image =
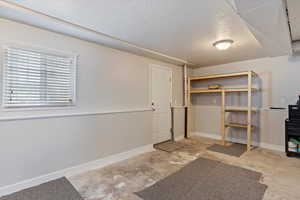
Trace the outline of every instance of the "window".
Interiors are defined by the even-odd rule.
[[[26,107],[49,106],[64,106],[73,105],[75,100],[75,75],[76,57],[49,53],[34,50],[12,47],[4,47],[4,62],[3,85],[3,107]]]

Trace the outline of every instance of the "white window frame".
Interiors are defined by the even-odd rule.
[[[60,109],[73,108],[77,103],[77,63],[79,55],[78,54],[62,52],[63,51],[54,50],[41,47],[34,47],[25,45],[13,44],[9,44],[7,45],[3,45],[2,48],[2,81],[1,79],[2,85],[2,91],[1,96],[2,94],[1,101],[2,99],[1,106],[4,112],[5,111],[10,111],[31,110],[41,110]],[[63,105],[55,104],[57,105],[30,105],[10,106],[6,104],[5,103],[5,97],[4,92],[6,87],[5,78],[7,75],[7,68],[5,58],[5,50],[8,48],[15,48],[34,51],[41,52],[39,53],[51,54],[59,56],[64,56],[69,57],[73,60],[72,65],[72,73],[71,77],[73,86],[72,89],[73,89],[72,94],[72,103]]]

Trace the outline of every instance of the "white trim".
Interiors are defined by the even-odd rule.
[[[22,112],[29,111],[45,111],[62,110],[66,111],[69,110],[73,110],[77,108],[77,105],[73,104],[69,104],[71,105],[61,106],[36,106],[32,107],[28,106],[20,107],[9,107],[1,106],[2,109],[0,110],[6,113]]]
[[[2,77],[1,75],[2,80],[1,78],[2,89],[1,94],[2,92],[1,97],[1,107],[3,110],[4,106],[4,101],[5,103],[4,95],[5,87],[6,87],[4,83],[5,82],[4,80],[7,75],[7,68],[5,60],[5,48],[3,45],[1,49],[2,67]]]
[[[278,145],[266,143],[260,142],[253,142],[253,145],[259,147],[267,149],[281,152],[285,152],[285,147],[282,145]],[[201,136],[199,137],[204,137],[217,140],[221,140],[221,135],[212,134],[208,133],[196,132],[192,132],[192,135]],[[228,141],[236,143],[246,144],[246,141],[242,139],[230,138],[226,138]]]
[[[144,146],[133,149],[129,151],[116,154],[97,160],[89,162],[76,166],[68,168],[51,173],[30,179],[22,181],[18,183],[6,186],[0,188],[0,197],[6,195],[28,188],[47,182],[53,180],[60,178],[65,176],[68,177],[76,175],[92,170],[98,169],[109,165],[115,163],[125,160],[138,155],[141,154],[149,152],[154,151],[153,144],[149,144]]]
[[[152,65],[150,64],[148,68],[148,105],[152,108],[153,108],[152,103]]]
[[[147,107],[146,108],[142,108],[117,110],[98,111],[94,112],[85,112],[77,113],[59,114],[54,114],[36,115],[29,116],[11,117],[2,117],[0,118],[0,122],[3,121],[25,120],[36,119],[55,118],[72,117],[86,116],[101,115],[109,114],[126,113],[139,112],[143,112],[152,111],[152,109]]]
[[[191,132],[191,135],[195,135],[196,136],[208,138],[216,140],[220,140],[221,138],[221,136],[219,135],[207,133],[197,132]]]
[[[175,137],[175,141],[179,141],[185,139],[184,134],[180,135]]]
[[[281,145],[277,145],[265,143],[260,143],[260,147],[263,148],[267,149],[281,152],[285,152],[285,146]]]

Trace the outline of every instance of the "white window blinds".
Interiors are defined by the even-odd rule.
[[[6,47],[4,51],[4,56],[3,99],[3,103],[5,107],[22,107],[45,106],[65,106],[74,104],[75,90],[75,71],[76,61],[74,56],[68,56],[52,54],[33,50],[11,47]]]

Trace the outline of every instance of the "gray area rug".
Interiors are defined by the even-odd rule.
[[[141,191],[136,193],[140,197],[145,200],[262,200],[267,186],[258,182],[262,174],[242,168],[225,164],[220,162],[202,158],[200,158],[186,166],[177,172],[149,187]]]
[[[232,156],[239,157],[247,150],[247,146],[243,144],[240,144],[234,143],[228,146],[224,146],[219,144],[214,144],[208,147],[207,150],[213,151],[216,152],[221,153]]]
[[[62,178],[46,183],[27,189],[12,194],[7,196],[1,197],[0,200],[83,200],[80,195],[66,178]]]
[[[168,141],[166,142],[165,142],[157,144],[154,145],[154,148],[159,150],[168,152],[170,153],[180,149],[184,147],[184,144],[178,142],[172,141]]]

